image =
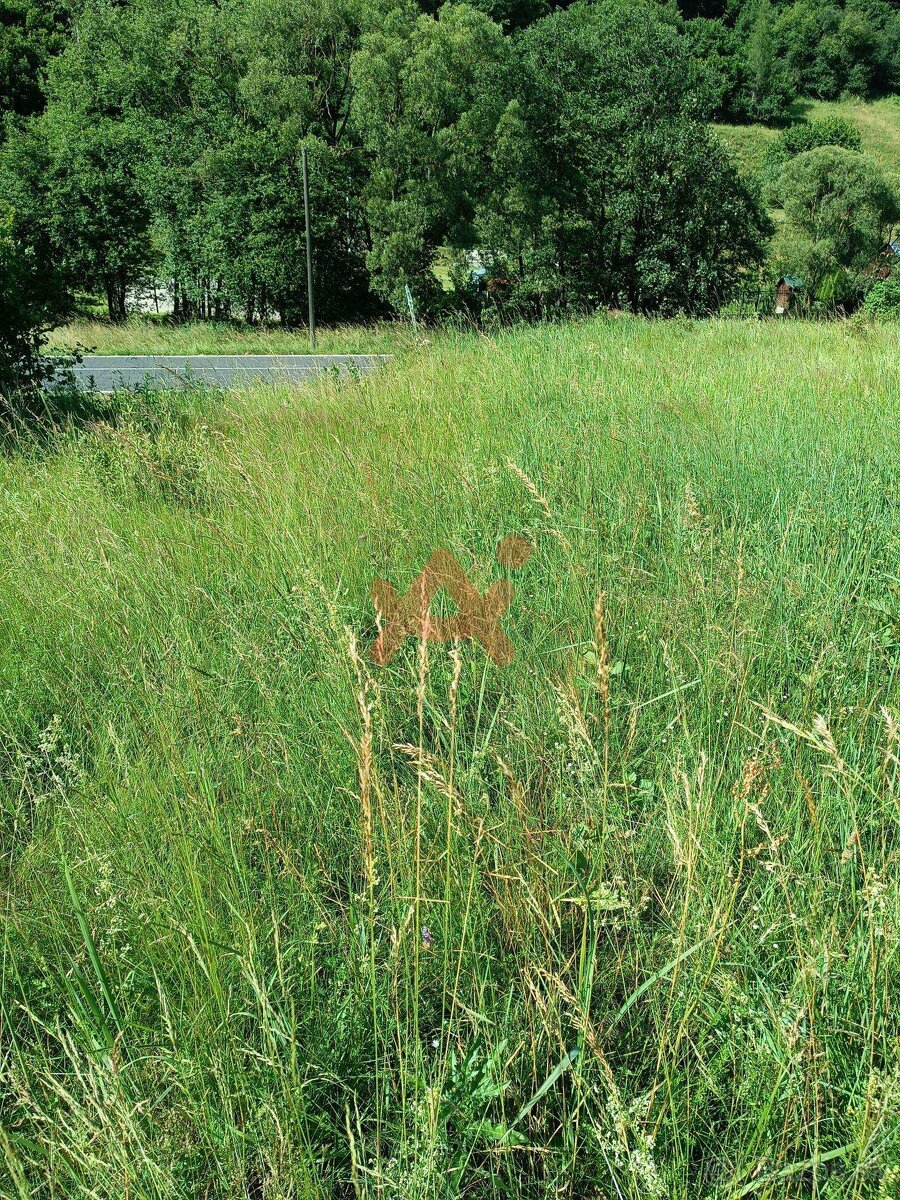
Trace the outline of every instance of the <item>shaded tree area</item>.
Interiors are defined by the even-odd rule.
[[[42,76],[49,62],[65,48],[73,15],[73,5],[64,0],[0,0],[0,114],[28,115],[42,110],[45,99]]]
[[[481,221],[484,238],[514,277],[542,303],[584,306],[609,303],[640,311],[711,311],[729,296],[742,272],[760,261],[769,225],[755,193],[738,177],[730,158],[699,118],[686,47],[674,24],[657,8],[632,4],[576,5],[535,25],[522,40],[515,97],[508,108],[494,158],[494,193]]]
[[[0,67],[4,82],[0,183],[12,240],[35,261],[47,262],[65,297],[81,292],[103,298],[111,320],[124,317],[129,288],[165,280],[179,318],[304,321],[307,306],[301,152],[307,150],[312,182],[314,267],[322,320],[361,319],[404,306],[407,288],[424,314],[485,300],[473,284],[473,267],[497,285],[492,295],[526,313],[615,305],[647,312],[714,311],[757,271],[770,230],[758,196],[705,125],[710,116],[778,120],[802,86],[818,94],[893,86],[897,76],[898,10],[886,0],[709,0],[678,6],[670,0],[416,2],[404,0],[0,0]],[[770,166],[770,188],[799,144]]]
[[[843,93],[865,96],[891,91],[900,87],[900,7],[886,0],[796,0],[779,10],[774,32],[777,53],[782,57],[790,88],[794,95],[808,95],[823,99],[837,98]]]

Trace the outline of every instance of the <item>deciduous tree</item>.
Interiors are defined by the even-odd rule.
[[[493,157],[494,192],[482,211],[481,228],[487,245],[517,283],[519,294],[545,305],[625,305],[638,310],[710,309],[727,296],[741,272],[760,260],[767,224],[757,199],[740,179],[726,151],[696,118],[697,104],[686,48],[675,26],[655,5],[600,0],[592,4],[577,4],[534,25],[521,40],[516,103],[500,124]]]
[[[858,286],[858,275],[881,249],[899,215],[897,197],[878,167],[862,154],[841,147],[825,146],[804,152],[787,162],[778,185],[784,204],[783,255],[786,266],[805,279],[807,288],[821,299],[839,301],[849,298]]]
[[[370,162],[365,206],[373,242],[368,264],[379,292],[399,307],[407,284],[421,305],[433,304],[440,289],[432,269],[439,246],[464,247],[473,243],[475,209],[488,188],[490,149],[507,102],[509,49],[499,26],[478,10],[464,4],[444,4],[436,17],[419,14],[413,4],[405,3],[394,9],[365,38],[354,63],[355,117]]]

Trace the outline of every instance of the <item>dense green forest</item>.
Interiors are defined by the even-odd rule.
[[[439,5],[402,0],[6,0],[0,4],[0,275],[4,280],[3,319],[7,355],[26,355],[34,326],[62,315],[79,292],[103,297],[111,319],[124,317],[128,289],[149,280],[167,281],[178,317],[304,320],[306,292],[300,150],[308,150],[313,197],[315,270],[323,320],[358,319],[405,306],[406,288],[426,315],[453,304],[507,304],[526,314],[610,305],[645,312],[714,311],[760,274],[773,227],[761,187],[777,190],[777,177],[758,181],[741,174],[710,121],[789,123],[797,97],[880,96],[900,89],[900,7],[895,0],[697,0],[691,3],[622,0],[556,5],[546,0],[487,0]],[[846,130],[833,125],[793,144],[780,140],[778,171],[792,158],[816,152],[818,160],[791,175],[794,196],[778,200],[793,217],[795,263],[839,300],[893,224],[897,197]],[[820,227],[818,200],[823,188],[843,214],[852,200],[853,234]]]

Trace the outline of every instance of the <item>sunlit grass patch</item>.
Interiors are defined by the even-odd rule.
[[[809,120],[819,120],[829,116],[841,116],[858,129],[862,138],[862,149],[898,182],[900,170],[900,102],[896,96],[871,101],[851,98],[839,101],[800,100],[791,107],[794,117]],[[715,124],[714,128],[733,152],[742,171],[747,174],[758,175],[764,163],[766,147],[779,134],[777,129],[758,124],[735,125]]]
[[[178,323],[146,317],[134,316],[124,323],[116,324],[101,320],[78,320],[54,330],[48,341],[48,348],[54,352],[80,348],[94,354],[122,355],[291,354],[305,354],[310,352],[309,334],[304,330],[277,327],[250,327],[228,322],[194,322]],[[381,322],[366,326],[348,326],[326,327],[317,330],[316,353],[391,353],[413,343],[412,331],[402,323]]]
[[[628,318],[443,338],[363,379],[139,401],[0,458],[0,780],[4,909],[2,974],[3,1190],[13,1196],[504,1197],[888,1196],[898,1158],[897,855],[900,684],[900,373],[889,329],[794,322],[648,322]],[[374,578],[407,588],[435,547],[451,549],[482,593],[502,574],[495,547],[509,533],[532,542],[504,626],[517,652],[511,667],[497,668],[477,646],[406,643],[386,668],[372,663]]]

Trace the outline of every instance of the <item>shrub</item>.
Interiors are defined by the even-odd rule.
[[[762,176],[765,198],[770,205],[779,206],[782,202],[778,192],[778,181],[785,164],[798,155],[822,146],[836,146],[858,152],[862,151],[862,140],[858,129],[850,122],[838,116],[829,116],[821,119],[797,124],[785,130],[769,144],[765,153]]]
[[[47,361],[40,356],[44,334],[61,311],[61,298],[52,273],[46,269],[34,247],[26,245],[16,232],[13,211],[0,211],[0,417],[6,417],[27,407],[50,372]]]
[[[839,304],[852,298],[859,277],[885,240],[897,211],[897,200],[891,187],[877,166],[860,153],[827,145],[798,155],[784,167],[778,185],[784,201],[785,221],[782,231],[784,242],[784,267],[804,278],[811,294],[830,303]]]
[[[875,283],[867,294],[864,307],[866,312],[878,318],[900,320],[900,273],[896,272],[890,276]]]

